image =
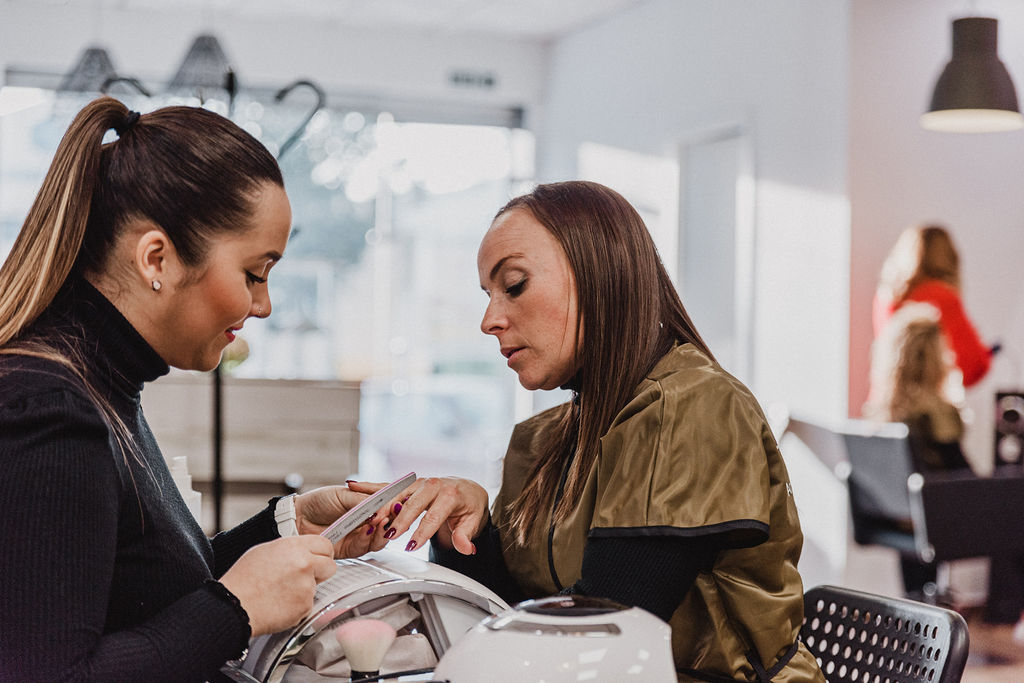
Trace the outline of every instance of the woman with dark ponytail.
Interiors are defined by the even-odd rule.
[[[284,252],[291,226],[290,208],[277,162],[257,140],[224,117],[196,107],[168,107],[141,115],[107,96],[87,104],[70,125],[0,274],[0,548],[0,681],[201,681],[213,679],[226,661],[241,656],[251,636],[289,628],[311,610],[316,584],[335,572],[334,556],[355,556],[383,546],[382,528],[358,530],[335,546],[317,533],[365,496],[342,487],[328,487],[278,500],[237,528],[208,540],[182,500],[141,410],[140,389],[170,369],[211,370],[219,363],[222,350],[248,318],[271,314],[267,273]],[[102,143],[111,128],[119,137]]]
[[[489,299],[480,329],[498,340],[503,355],[525,389],[571,389],[573,400],[534,416],[515,428],[505,457],[502,486],[488,513],[488,493],[476,483],[462,479],[424,479],[415,484],[385,538],[401,535],[425,512],[408,545],[413,548],[429,540],[434,558],[486,584],[511,602],[559,593],[601,597],[645,609],[670,623],[678,680],[823,682],[813,655],[797,640],[803,613],[803,586],[796,568],[803,539],[786,468],[767,421],[752,393],[718,365],[683,307],[640,216],[619,193],[594,182],[567,182],[542,185],[500,209],[477,253],[480,282]],[[378,484],[352,484],[357,490],[372,491]]]

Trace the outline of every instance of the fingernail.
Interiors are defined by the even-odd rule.
[[[372,521],[375,516],[376,513],[372,514],[366,519],[364,523],[368,523]]]
[[[356,480],[347,479],[346,481],[345,479],[345,483],[348,484],[356,483]]]
[[[375,530],[375,527],[371,526],[368,528],[367,534],[368,536],[373,534]]]
[[[395,503],[393,507],[393,512],[395,515],[399,514],[402,509],[402,504],[400,503]]]
[[[407,545],[405,549],[408,552],[413,550],[417,547],[417,543],[415,540],[411,540]]]
[[[397,533],[397,529],[395,528],[391,528],[384,534],[384,538],[389,540],[393,539],[396,535]]]
[[[405,496],[401,501],[402,505],[403,504],[408,501],[408,500],[410,496]]]

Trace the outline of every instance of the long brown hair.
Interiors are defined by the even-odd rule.
[[[926,280],[940,280],[959,291],[961,285],[958,253],[948,231],[941,225],[930,224],[909,228],[903,231],[884,262],[879,280],[879,294],[894,305],[899,305],[916,286]]]
[[[111,97],[101,97],[88,104],[76,115],[62,139],[10,253],[0,269],[0,355],[30,355],[52,360],[72,372],[112,427],[124,451],[127,432],[106,400],[97,393],[83,369],[87,366],[62,339],[21,336],[51,303],[72,272],[105,273],[114,243],[132,219],[149,219],[164,231],[187,266],[202,263],[207,242],[215,234],[246,229],[258,191],[267,182],[283,187],[283,178],[274,157],[256,139],[229,120],[205,109],[179,106],[165,108],[139,116]],[[118,138],[104,145],[103,138],[111,128],[121,133]]]
[[[523,544],[539,517],[544,502],[552,500],[567,459],[571,459],[563,495],[554,513],[557,521],[565,520],[582,492],[588,474],[598,454],[600,439],[653,366],[676,343],[691,343],[710,357],[711,353],[693,325],[663,265],[649,233],[638,213],[620,194],[600,184],[580,180],[539,185],[528,194],[513,199],[500,210],[495,218],[515,208],[528,211],[553,234],[564,250],[576,280],[578,303],[576,337],[584,340],[577,352],[580,370],[573,383],[579,399],[573,402],[528,478],[523,490],[510,507],[511,525],[518,541]]]

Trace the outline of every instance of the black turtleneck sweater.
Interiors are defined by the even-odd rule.
[[[249,546],[278,537],[270,507],[237,528],[208,540],[182,500],[142,412],[140,394],[143,384],[165,374],[169,367],[110,302],[84,280],[72,277],[51,306],[19,341],[41,340],[67,354],[126,427],[132,443],[123,455],[114,431],[75,375],[54,361],[21,355],[0,356],[0,681],[201,681],[214,678],[223,662],[241,655],[250,635],[248,618],[235,598],[216,580]]]

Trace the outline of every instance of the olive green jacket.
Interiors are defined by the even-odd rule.
[[[658,362],[601,439],[601,450],[573,514],[554,528],[549,559],[550,508],[525,546],[517,546],[505,531],[506,508],[521,491],[538,452],[568,406],[554,407],[516,426],[505,458],[502,488],[494,502],[493,519],[501,531],[506,565],[525,593],[531,597],[549,595],[578,581],[587,537],[645,535],[692,537],[714,535],[723,547],[710,571],[702,572],[671,618],[673,655],[682,680],[709,675],[744,681],[758,680],[750,654],[779,682],[825,681],[813,657],[802,645],[794,649],[803,614],[803,586],[796,568],[803,540],[785,464],[757,401],[749,390],[692,345],[676,346]],[[771,670],[789,652],[790,660],[775,673]],[[643,567],[636,567],[636,580],[643,581]]]

